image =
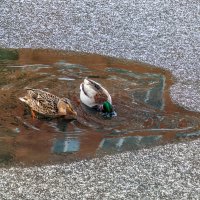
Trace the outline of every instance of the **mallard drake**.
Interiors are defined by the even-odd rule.
[[[80,85],[80,99],[82,103],[91,108],[93,108],[104,113],[107,113],[111,115],[112,116],[116,114],[117,113],[113,112],[112,100],[110,95],[106,89],[100,84],[91,79],[85,78],[83,82]]]
[[[27,95],[23,97],[20,97],[19,99],[26,104],[31,108],[31,113],[33,118],[35,118],[35,112],[42,114],[47,116],[54,117],[64,116],[69,119],[73,119],[76,118],[77,114],[74,110],[71,104],[69,99],[65,98],[60,98],[48,92],[38,89],[34,89],[28,88],[27,91]]]

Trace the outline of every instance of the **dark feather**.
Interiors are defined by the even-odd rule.
[[[106,101],[107,101],[108,97],[107,96],[100,85],[94,81],[89,79],[87,79],[92,87],[97,93],[94,97],[96,103],[101,104]]]
[[[89,97],[84,88],[84,84],[81,84],[82,90],[83,91],[85,95]]]
[[[89,79],[87,79],[90,83],[93,88],[97,91],[100,90],[102,90],[101,86],[95,82]]]

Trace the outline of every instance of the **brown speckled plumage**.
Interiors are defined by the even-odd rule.
[[[25,97],[19,98],[20,100],[24,102],[30,107],[32,111],[35,111],[44,115],[51,116],[60,116],[64,115],[75,116],[76,114],[76,112],[74,111],[70,102],[69,99],[65,98],[60,98],[48,92],[38,89],[27,89],[27,94]]]

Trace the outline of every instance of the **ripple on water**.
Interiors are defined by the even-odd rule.
[[[73,53],[49,50],[14,50],[0,49],[0,84],[1,88],[0,93],[1,96],[0,101],[0,162],[2,165],[23,163],[28,164],[39,164],[63,162],[70,162],[74,160],[97,156],[105,154],[136,149],[178,140],[183,139],[199,137],[199,115],[185,110],[171,102],[168,89],[172,78],[170,73],[159,69],[129,61],[115,59],[98,55]],[[77,120],[53,119],[38,115],[37,119],[33,120],[30,115],[30,110],[22,103],[17,99],[24,95],[26,87],[43,89],[61,97],[69,97],[78,115]],[[85,77],[91,78],[100,83],[107,88],[113,99],[113,105],[117,115],[116,117],[106,118],[100,113],[88,108],[81,103],[79,99],[79,86]]]

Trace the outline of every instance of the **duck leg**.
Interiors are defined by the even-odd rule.
[[[31,113],[32,119],[35,119],[36,117],[35,113],[31,108]]]

